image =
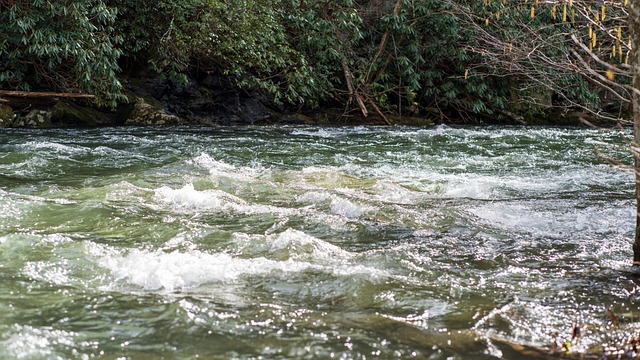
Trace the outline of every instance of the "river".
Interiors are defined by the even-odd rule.
[[[570,339],[573,324],[579,324],[583,337],[570,348],[577,352],[612,344],[640,328],[640,280],[630,268],[634,224],[633,175],[598,158],[598,152],[627,164],[626,131],[532,127],[436,127],[429,128],[391,127],[343,127],[141,128],[46,130],[2,130],[0,140],[0,359],[396,359],[522,359],[550,346],[555,332],[559,342]],[[618,328],[607,312],[610,308],[617,316]]]

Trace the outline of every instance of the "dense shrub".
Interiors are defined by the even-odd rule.
[[[0,4],[0,81],[2,87],[23,89],[44,88],[95,93],[102,103],[123,99],[117,76],[122,69],[128,75],[150,73],[183,82],[196,72],[215,72],[228,77],[241,87],[268,92],[279,102],[310,107],[342,105],[346,112],[418,114],[460,119],[512,116],[512,112],[533,112],[547,109],[540,99],[553,96],[562,99],[561,106],[579,106],[597,111],[601,105],[598,89],[603,88],[580,64],[574,53],[579,46],[571,36],[590,43],[592,38],[585,39],[588,21],[578,22],[561,20],[555,3],[528,4],[522,1],[350,0],[327,1],[273,0],[32,0],[3,0]],[[604,57],[612,45],[621,50],[621,39],[603,36],[599,46],[592,48],[594,55]],[[600,22],[602,30],[614,29],[624,16],[614,9]],[[598,13],[600,8],[583,3],[582,19]],[[598,67],[586,54],[587,66]],[[544,15],[532,16],[535,10]]]
[[[101,0],[52,1],[36,0],[30,1],[6,0],[0,3],[0,80],[0,84],[4,87],[27,90],[40,88],[93,93],[99,95],[98,102],[102,104],[113,104],[122,98],[122,87],[116,75],[119,71],[117,60],[121,53],[118,47],[120,39],[114,32],[112,27],[118,11]]]

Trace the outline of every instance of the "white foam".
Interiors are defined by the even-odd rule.
[[[143,204],[147,202],[144,196],[152,192],[152,190],[145,188],[137,186],[127,181],[123,181],[109,186],[110,189],[106,195],[106,200],[113,202],[135,202],[139,204]]]
[[[316,204],[330,200],[332,196],[331,195],[330,193],[323,191],[309,191],[297,197],[297,201],[305,203],[309,203]]]
[[[472,214],[486,221],[491,225],[510,231],[516,231],[534,234],[540,236],[553,237],[565,237],[570,234],[585,233],[614,234],[625,235],[630,231],[624,226],[632,221],[634,213],[633,209],[625,207],[611,208],[602,208],[596,205],[585,208],[576,208],[564,202],[556,206],[553,202],[547,203],[547,210],[543,211],[532,207],[526,203],[510,202],[504,203],[500,202],[479,206],[469,210]]]
[[[189,162],[196,165],[211,171],[216,172],[223,172],[228,173],[236,171],[237,169],[236,167],[214,159],[209,155],[205,153],[201,153],[200,155],[194,158]]]
[[[330,202],[330,212],[335,215],[343,216],[349,219],[356,219],[372,209],[370,206],[358,204],[339,196],[322,191],[309,191],[298,197],[297,201],[306,203],[319,204],[326,202]]]
[[[47,150],[54,153],[59,154],[67,154],[72,155],[81,154],[85,154],[91,151],[91,149],[83,146],[75,145],[72,146],[54,142],[42,141],[29,141],[20,146],[27,150]]]
[[[288,229],[279,234],[269,236],[265,239],[270,243],[270,252],[279,252],[284,250],[294,259],[299,259],[303,258],[308,261],[319,261],[324,262],[328,259],[338,260],[339,259],[346,259],[352,257],[352,254],[334,245],[322,240],[309,235],[301,231],[293,229]]]
[[[260,256],[275,260],[287,260],[291,259],[319,265],[335,264],[350,259],[353,255],[349,252],[341,249],[341,248],[330,243],[307,234],[301,231],[289,228],[280,233],[260,235],[255,234],[233,233],[234,248],[234,252],[240,254],[250,254],[253,256]]]
[[[249,203],[240,198],[220,190],[214,189],[199,191],[195,189],[193,184],[188,184],[179,189],[174,189],[167,186],[163,186],[155,191],[155,199],[161,203],[168,204],[175,211],[184,213],[211,212],[232,212],[250,215],[253,214],[270,214],[289,215],[295,213],[300,213],[299,209],[282,208],[275,206]]]
[[[334,138],[351,134],[366,134],[374,132],[380,132],[376,128],[360,126],[356,126],[354,127],[332,127],[316,129],[297,129],[292,131],[290,135],[301,135],[324,138]]]
[[[207,252],[195,249],[166,251],[162,250],[136,249],[123,251],[109,246],[87,242],[85,246],[85,251],[89,258],[108,272],[107,278],[97,277],[96,281],[104,282],[104,287],[110,290],[123,291],[135,291],[136,287],[148,291],[160,292],[169,291],[198,291],[204,286],[214,284],[239,284],[254,276],[288,278],[303,271],[309,271],[331,274],[338,277],[353,276],[369,281],[392,277],[387,271],[361,264],[355,255],[334,245],[298,230],[289,229],[279,234],[263,235],[234,234],[234,250],[243,257],[223,252]]]
[[[203,153],[187,162],[208,170],[212,178],[223,177],[230,177],[236,180],[251,180],[260,176],[265,170],[259,162],[255,161],[252,162],[252,166],[246,166],[238,167],[215,159],[208,154]]]
[[[386,180],[382,180],[377,182],[373,187],[375,194],[372,198],[385,203],[406,204],[406,205],[413,204],[417,200],[423,196],[421,193],[410,190],[394,182]]]
[[[350,219],[354,219],[358,218],[365,213],[371,210],[371,207],[363,205],[357,204],[348,200],[337,197],[333,197],[331,204],[331,212],[334,214],[343,216]]]
[[[50,161],[44,158],[37,156],[35,156],[27,160],[21,162],[6,164],[0,164],[0,170],[5,173],[9,174],[13,177],[26,178],[37,175],[41,175],[44,171],[46,173],[48,168],[49,170],[52,166]]]
[[[223,210],[235,204],[239,205],[246,203],[241,199],[236,197],[222,191],[213,189],[201,191],[196,191],[193,184],[188,184],[180,189],[173,189],[167,186],[164,186],[156,190],[156,199],[169,204],[178,209],[205,210]]]
[[[166,290],[170,291],[196,288],[204,284],[215,283],[233,283],[246,276],[253,275],[266,275],[274,272],[280,274],[284,272],[300,272],[311,265],[292,261],[275,261],[262,258],[244,259],[221,253],[215,253],[211,254],[195,250],[183,252],[179,251],[166,252],[161,250],[132,250],[125,254],[118,253],[112,249],[105,248],[97,245],[88,247],[88,252],[95,258],[100,266],[108,270],[116,280],[135,285],[150,291]]]

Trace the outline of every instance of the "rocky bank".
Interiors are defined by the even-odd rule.
[[[159,78],[123,78],[128,101],[113,109],[98,108],[89,100],[75,100],[63,98],[13,97],[4,96],[0,98],[0,127],[39,128],[70,127],[129,126],[224,125],[306,124],[337,125],[354,125],[358,124],[385,125],[386,121],[374,115],[364,118],[355,114],[344,115],[343,109],[324,109],[303,113],[297,109],[286,109],[279,105],[267,94],[239,89],[228,79],[214,75],[207,75],[199,79],[191,79],[185,85]],[[582,126],[592,123],[599,126],[611,126],[616,124],[579,111],[571,111],[550,106],[546,115],[538,114],[530,117],[513,115],[513,124],[536,125]],[[435,124],[428,116],[403,117],[389,115],[388,119],[391,124],[422,126]],[[479,119],[479,123],[489,123],[510,124],[501,120]]]
[[[114,109],[96,108],[90,100],[77,100],[53,97],[47,98],[13,97],[3,96],[0,106],[0,127],[38,128],[116,126],[124,125],[135,126],[165,126],[191,124],[204,125],[232,125],[277,123],[283,121],[296,121],[284,115],[283,110],[269,97],[263,94],[244,91],[235,87],[230,81],[214,76],[208,76],[200,80],[191,80],[185,84],[177,84],[173,81],[156,78],[144,79],[125,79],[128,101]]]

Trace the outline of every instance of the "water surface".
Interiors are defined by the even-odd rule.
[[[621,341],[628,334],[615,328],[605,311],[612,308],[628,331],[640,311],[640,282],[630,270],[634,209],[632,176],[598,158],[598,152],[626,163],[630,158],[624,146],[627,134],[621,131],[550,128],[438,128],[367,127],[345,128],[289,127],[62,130],[41,131],[3,130],[0,142],[0,358],[15,359],[193,359],[255,358],[274,359],[331,358],[356,359],[518,359],[524,357],[505,343],[547,348],[555,331],[563,341],[570,338],[572,324],[579,323],[585,336],[572,349],[578,351]]]

